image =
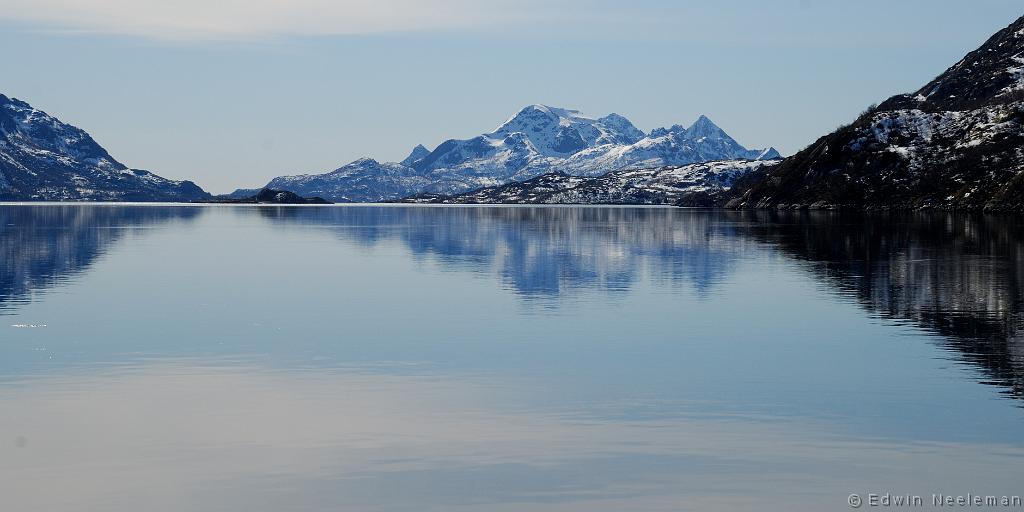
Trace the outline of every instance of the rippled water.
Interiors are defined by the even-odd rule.
[[[879,216],[625,208],[34,206],[0,206],[0,507],[20,511],[182,511],[433,510],[514,511],[846,510],[850,493],[1020,495],[1024,464],[1024,318],[1024,232],[1018,218],[924,214]]]

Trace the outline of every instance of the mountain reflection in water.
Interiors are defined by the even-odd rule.
[[[940,336],[944,345],[960,354],[962,360],[982,370],[990,382],[1004,387],[1017,398],[1024,396],[1024,366],[1022,305],[1024,282],[1024,223],[1018,217],[969,215],[933,212],[874,214],[823,212],[769,212],[735,214],[742,228],[740,234],[772,245],[791,257],[814,263],[807,268],[836,291],[854,297],[864,308],[883,317],[910,322]]]
[[[232,215],[257,216],[282,229],[324,229],[340,240],[369,248],[385,242],[399,242],[417,258],[433,258],[452,271],[492,275],[520,298],[554,307],[584,289],[621,296],[644,277],[664,289],[688,287],[699,297],[709,297],[728,282],[740,261],[759,251],[773,251],[804,263],[804,269],[839,295],[852,297],[865,309],[884,318],[910,323],[931,333],[961,361],[980,369],[983,381],[1004,387],[1012,396],[1024,397],[1024,357],[1021,349],[1024,278],[1024,223],[1019,218],[938,213],[882,214],[708,211],[652,208],[519,207],[282,207],[232,208]],[[87,270],[118,241],[145,228],[177,221],[192,223],[209,211],[204,207],[80,205],[36,206],[0,206],[0,312],[37,299],[36,293],[68,282]]]
[[[641,272],[650,272],[653,277],[673,282],[687,281],[701,294],[707,293],[730,274],[750,242],[740,237],[715,214],[679,215],[682,211],[660,208],[494,207],[389,207],[295,208],[260,208],[260,214],[277,223],[325,226],[330,228],[338,237],[367,245],[386,240],[400,239],[415,255],[436,257],[456,270],[471,266],[473,270],[492,269],[511,290],[524,297],[543,296],[557,297],[582,288],[595,288],[613,292],[626,290],[637,281]]]
[[[274,222],[329,226],[337,236],[368,245],[384,240],[399,239],[416,255],[432,255],[458,271],[468,264],[495,271],[505,283],[521,296],[559,296],[579,288],[594,287],[613,292],[627,290],[638,278],[638,273],[648,271],[655,280],[690,283],[700,296],[712,293],[715,286],[727,279],[745,253],[766,245],[798,260],[815,263],[806,268],[840,295],[853,296],[866,309],[885,318],[910,322],[937,335],[963,361],[983,371],[986,382],[1006,387],[1009,394],[1024,398],[1024,355],[1021,348],[1022,296],[1024,284],[1024,222],[1014,217],[925,212],[898,214],[868,214],[825,212],[745,212],[634,208],[514,207],[370,207],[313,209],[284,207],[260,209],[260,213]]]
[[[710,211],[658,208],[346,206],[342,207],[5,206],[0,205],[2,224],[0,290],[0,496],[16,510],[482,510],[846,510],[848,493],[876,491],[1014,493],[1024,456],[1021,435],[1021,233],[1018,219],[939,214],[873,215]]]
[[[182,207],[88,204],[84,205],[52,205],[0,206],[0,315],[10,305],[32,300],[33,294],[45,289],[58,287],[85,271],[114,244],[127,236],[150,226],[176,221],[193,221],[203,213],[202,208]]]

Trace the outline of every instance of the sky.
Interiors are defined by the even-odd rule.
[[[915,90],[1024,13],[1018,0],[858,0],[585,1],[581,0],[286,0],[0,0],[0,44],[5,50],[0,90],[86,130],[120,162],[174,179],[190,179],[214,193],[262,185],[277,175],[327,172],[362,156],[397,162],[419,143],[431,148],[450,138],[466,138],[490,131],[525,105],[537,103],[576,109],[598,117],[613,112],[626,116],[642,130],[691,122],[704,113],[748,148],[772,146],[789,155],[892,94]]]

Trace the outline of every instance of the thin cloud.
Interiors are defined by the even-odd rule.
[[[557,9],[550,7],[558,2],[523,1],[417,0],[179,0],[171,2],[164,0],[6,0],[0,19],[60,31],[124,35],[167,40],[259,39],[286,36],[346,35],[493,27],[533,20],[541,16],[558,17]]]

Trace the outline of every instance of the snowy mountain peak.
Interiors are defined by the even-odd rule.
[[[611,124],[622,123],[626,123],[632,126],[632,123],[625,117],[613,112],[599,119],[600,122]]]
[[[648,137],[654,138],[661,137],[671,134],[677,134],[684,135],[687,131],[687,127],[677,124],[675,124],[668,128],[661,127],[653,129]]]
[[[364,157],[356,160],[347,165],[355,166],[370,165],[378,165],[379,163],[378,161],[372,158],[368,157]]]
[[[645,134],[635,126],[625,117],[615,113],[612,113],[598,120],[601,124],[609,128],[617,133],[625,141],[635,142],[643,138]]]
[[[488,136],[495,138],[503,138],[512,133],[519,132],[525,134],[540,154],[550,157],[565,157],[587,148],[608,144],[632,144],[643,138],[644,134],[623,116],[613,114],[597,119],[583,115],[580,111],[537,104],[525,107]]]
[[[412,166],[418,161],[430,154],[430,150],[429,150],[421,144],[420,144],[415,147],[407,157],[400,162],[403,165],[408,166]]]
[[[686,131],[686,138],[690,140],[707,139],[715,140],[732,139],[726,133],[706,116],[702,114]]]
[[[537,130],[542,130],[552,123],[558,124],[562,118],[568,118],[579,113],[575,111],[569,111],[565,109],[560,109],[537,104],[524,107],[514,115],[495,129],[492,133],[497,134],[505,134],[518,131],[523,132]]]
[[[429,152],[419,146],[403,162],[390,164],[363,159],[327,175],[283,177],[271,182],[270,188],[288,190],[304,195],[315,195],[335,201],[359,201],[393,199],[424,192],[452,193],[528,179],[547,173],[558,172],[578,176],[594,176],[621,169],[655,168],[721,160],[748,160],[769,159],[778,154],[772,150],[747,150],[703,115],[689,129],[679,125],[655,130],[650,137],[638,129],[626,117],[613,113],[599,118],[589,117],[576,110],[535,104],[524,107],[493,131],[468,139],[448,139]]]
[[[768,160],[781,159],[782,155],[773,147],[769,147],[761,152],[757,157],[753,159],[759,161],[764,160]]]

